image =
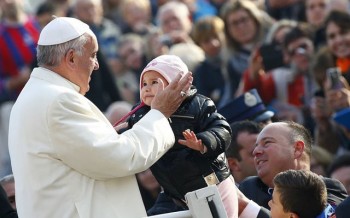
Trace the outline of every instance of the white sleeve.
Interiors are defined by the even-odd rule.
[[[243,211],[242,212],[239,217],[240,218],[256,218],[258,215],[261,208],[260,207],[258,204],[251,200],[250,201]]]
[[[100,111],[96,110],[91,103],[84,98],[74,95],[65,94],[60,96],[51,106],[48,115],[48,121],[49,135],[54,152],[53,156],[75,170],[92,178],[99,179],[104,179],[128,176],[144,170],[151,166],[155,162],[174,144],[175,140],[173,132],[167,119],[162,113],[156,110],[149,111],[132,129],[127,131],[122,134],[118,134]]]

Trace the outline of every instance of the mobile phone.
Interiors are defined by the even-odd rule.
[[[262,60],[265,71],[267,71],[280,67],[284,65],[283,54],[281,46],[275,43],[271,43],[273,44],[263,44],[260,48],[260,55],[262,56]]]
[[[333,68],[328,68],[326,72],[328,78],[331,83],[331,88],[334,89],[338,89],[342,88],[342,84],[340,79],[341,75],[341,73],[339,69],[340,68],[335,67]]]

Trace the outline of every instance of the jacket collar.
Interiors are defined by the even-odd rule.
[[[74,90],[78,92],[80,91],[80,87],[56,73],[46,68],[40,67],[36,68],[34,68],[32,73],[31,76],[31,77],[40,79],[48,82]]]

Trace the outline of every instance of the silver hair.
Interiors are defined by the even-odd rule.
[[[91,36],[91,34],[90,33],[86,33],[77,38],[61,44],[51,45],[47,46],[39,45],[37,47],[37,56],[38,66],[52,66],[52,67],[56,66],[60,63],[62,58],[66,55],[69,50],[71,49],[75,50],[78,55],[80,56],[83,54],[84,46],[88,40]]]

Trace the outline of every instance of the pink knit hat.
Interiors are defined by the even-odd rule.
[[[157,72],[161,74],[166,80],[166,81],[170,83],[176,76],[179,72],[184,72],[184,76],[188,72],[188,68],[184,62],[177,56],[173,55],[161,55],[151,61],[145,68],[142,72],[140,78],[140,90],[142,87],[143,75],[147,72],[152,70]],[[145,105],[141,100],[141,103],[131,111],[123,117],[113,125],[115,127],[126,120],[126,119],[137,111],[137,110]]]
[[[140,90],[142,87],[143,76],[145,72],[153,70],[161,74],[166,80],[166,81],[170,83],[176,76],[178,73],[183,72],[184,74],[188,73],[188,68],[184,62],[177,56],[173,55],[162,55],[153,59],[144,69],[141,74],[140,79]]]

